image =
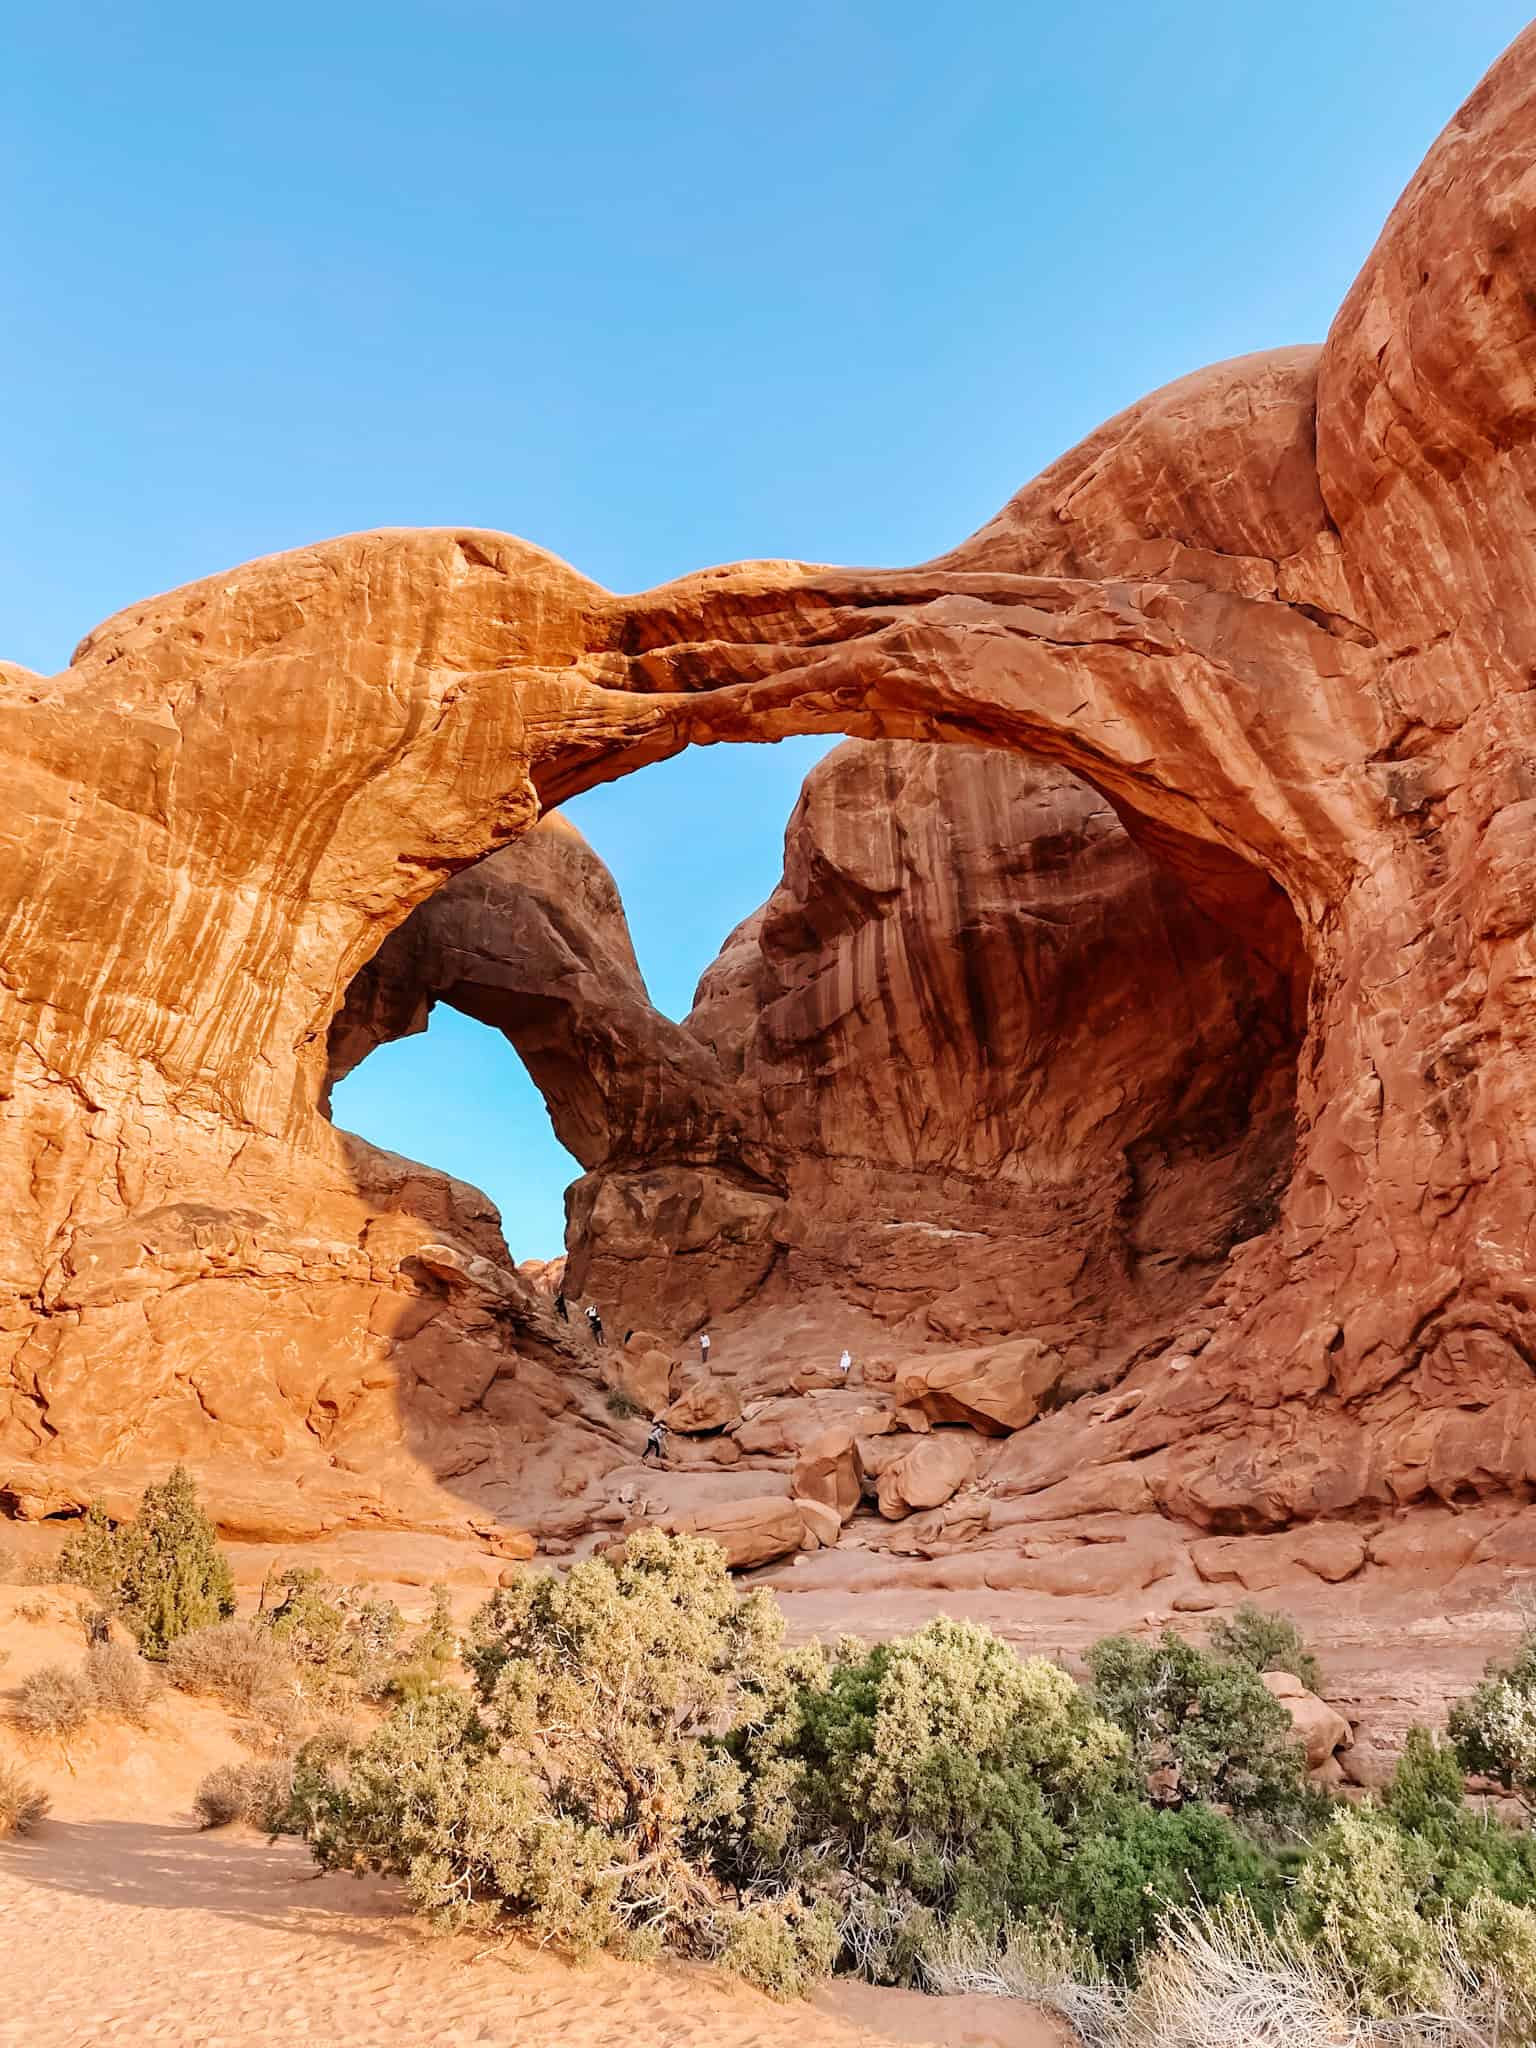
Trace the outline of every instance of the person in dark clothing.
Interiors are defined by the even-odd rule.
[[[562,1322],[568,1322],[568,1306],[565,1294],[561,1291],[556,1294],[554,1301],[555,1312]]]
[[[659,1417],[653,1421],[647,1436],[641,1459],[642,1464],[654,1454],[658,1462],[664,1462],[664,1442],[667,1432],[665,1423]]]

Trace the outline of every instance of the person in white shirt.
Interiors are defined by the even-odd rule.
[[[840,1374],[846,1377],[850,1370],[852,1362],[850,1351],[845,1347],[841,1354],[838,1367]]]
[[[702,1365],[707,1367],[709,1362],[711,1346],[710,1333],[706,1330],[699,1333],[699,1346]]]

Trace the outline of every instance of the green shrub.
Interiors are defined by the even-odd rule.
[[[84,1726],[96,1703],[83,1672],[54,1662],[35,1669],[18,1686],[11,1712],[15,1724],[29,1735],[67,1738]]]
[[[1067,1675],[1042,1659],[1023,1663],[1009,1646],[983,1628],[942,1618],[910,1637],[873,1648],[846,1642],[830,1661],[814,1649],[787,1660],[729,1746],[747,1771],[745,1826],[732,1873],[843,1897],[851,1960],[876,1978],[908,1980],[919,1973],[921,1951],[948,1922],[961,1920],[995,1936],[1007,1921],[1054,1902],[1068,1845],[1107,1811],[1129,1783],[1126,1742],[1091,1707]]]
[[[619,1420],[627,1420],[642,1417],[645,1411],[629,1392],[620,1387],[613,1387],[607,1392],[605,1404],[610,1415]]]
[[[389,1697],[403,1702],[419,1699],[449,1683],[457,1661],[458,1639],[446,1585],[432,1587],[432,1606],[425,1622],[391,1667],[385,1687]]]
[[[1316,1657],[1306,1646],[1296,1623],[1286,1614],[1260,1609],[1254,1602],[1244,1602],[1231,1617],[1212,1622],[1208,1638],[1211,1651],[1220,1657],[1245,1664],[1257,1673],[1280,1671],[1292,1673],[1308,1689],[1317,1695],[1323,1691],[1323,1673]]]
[[[1070,1929],[1083,1939],[1105,1966],[1118,1975],[1132,1975],[1138,1959],[1174,1909],[1208,1906],[1235,1894],[1245,1897],[1263,1923],[1271,1922],[1284,1901],[1284,1885],[1278,1866],[1225,1817],[1208,1806],[1193,1803],[1180,1809],[1156,1808],[1126,1798],[1076,1850],[1060,1875],[1059,1910]]]
[[[403,1877],[415,1904],[445,1922],[499,1922],[576,1952],[602,1948],[641,1957],[661,1950],[740,1965],[782,1984],[816,1967],[827,1946],[825,1919],[790,1900],[740,1902],[716,1878],[713,1861],[741,1806],[742,1770],[713,1737],[776,1658],[783,1622],[767,1595],[738,1598],[717,1545],[653,1532],[636,1533],[616,1556],[579,1563],[563,1578],[531,1573],[495,1595],[474,1620],[469,1651],[477,1698],[448,1687],[401,1705],[365,1744],[337,1760],[301,1751],[293,1802],[322,1867],[391,1871]]]
[[[61,1582],[79,1584],[92,1592],[108,1611],[122,1605],[123,1535],[98,1503],[90,1503],[77,1530],[65,1541],[51,1572]]]
[[[1307,1783],[1305,1753],[1295,1736],[1290,1717],[1247,1664],[1204,1652],[1166,1630],[1158,1642],[1144,1645],[1122,1635],[1102,1639],[1088,1652],[1093,1694],[1098,1710],[1128,1735],[1138,1765],[1162,1803],[1178,1805],[1193,1801],[1223,1806],[1241,1820],[1279,1825],[1307,1824],[1320,1818],[1319,1799]]]
[[[1428,1883],[1428,1858],[1411,1838],[1373,1811],[1341,1810],[1315,1842],[1296,1886],[1296,1917],[1303,1936],[1326,1953],[1362,2010],[1375,2016],[1416,2009],[1432,2010],[1443,1990],[1438,1932],[1419,1909]]]
[[[86,1653],[83,1676],[97,1711],[136,1726],[143,1726],[157,1690],[155,1676],[140,1657],[126,1644],[110,1641],[93,1644]]]
[[[0,1760],[0,1840],[30,1834],[46,1817],[51,1802],[47,1793],[33,1784],[11,1765]]]
[[[1510,1828],[1468,1807],[1464,1797],[1462,1764],[1456,1751],[1419,1726],[1408,1732],[1403,1753],[1382,1802],[1384,1817],[1414,1842],[1422,1858],[1423,1894],[1436,1910],[1462,1910],[1480,1890],[1516,1906],[1536,1905],[1536,1837],[1527,1829]]]
[[[213,1528],[200,1509],[192,1479],[178,1466],[165,1481],[145,1488],[136,1517],[114,1526],[97,1504],[90,1506],[78,1532],[65,1544],[57,1566],[60,1577],[88,1587],[109,1611],[119,1612],[138,1639],[145,1656],[163,1660],[171,1643],[184,1632],[209,1625],[234,1612],[233,1581]]]

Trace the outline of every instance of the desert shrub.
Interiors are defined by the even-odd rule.
[[[579,1563],[563,1578],[531,1573],[495,1595],[474,1620],[468,1654],[477,1696],[448,1687],[402,1704],[366,1742],[339,1760],[301,1752],[293,1800],[321,1866],[399,1873],[416,1905],[447,1923],[498,1922],[576,1952],[605,1948],[632,1956],[671,1952],[735,1964],[783,1985],[817,1967],[829,1947],[825,1918],[787,1898],[741,1902],[716,1878],[713,1860],[741,1805],[742,1770],[713,1737],[776,1657],[783,1622],[766,1595],[738,1598],[717,1545],[641,1531],[616,1556]]]
[[[87,1721],[95,1705],[94,1696],[83,1672],[55,1662],[38,1668],[28,1675],[17,1689],[11,1712],[15,1724],[29,1735],[65,1738],[77,1732]]]
[[[1531,1805],[1536,1807],[1536,1630],[1527,1630],[1509,1663],[1490,1662],[1483,1679],[1471,1694],[1453,1705],[1448,1720],[1448,1731],[1464,1770],[1493,1779]]]
[[[401,1701],[417,1700],[451,1682],[457,1662],[458,1642],[447,1586],[437,1585],[432,1588],[432,1604],[427,1620],[392,1664],[385,1687],[388,1697]]]
[[[1093,1697],[1099,1712],[1127,1734],[1139,1768],[1164,1804],[1200,1802],[1223,1806],[1240,1820],[1300,1826],[1320,1819],[1319,1800],[1307,1783],[1305,1752],[1296,1739],[1290,1717],[1248,1664],[1199,1650],[1169,1630],[1155,1643],[1143,1644],[1123,1635],[1101,1639],[1088,1653]]]
[[[355,1691],[367,1698],[381,1698],[387,1692],[405,1622],[394,1603],[361,1587],[334,1584],[317,1570],[294,1567],[282,1573],[275,1583],[282,1599],[269,1607],[273,1586],[264,1586],[259,1620],[291,1659],[311,1669],[333,1688]]]
[[[1306,1939],[1327,1952],[1340,1978],[1366,2012],[1380,2015],[1412,2008],[1431,2009],[1441,1991],[1438,1932],[1421,1909],[1429,1883],[1429,1859],[1414,1841],[1376,1812],[1340,1811],[1315,1843],[1296,1887],[1297,1921]]]
[[[1262,1922],[1272,1922],[1284,1900],[1284,1882],[1278,1865],[1221,1813],[1202,1803],[1173,1809],[1126,1799],[1079,1846],[1061,1871],[1057,1904],[1064,1921],[1108,1969],[1120,1976],[1133,1975],[1142,1954],[1174,1910],[1211,1905],[1234,1894],[1247,1898]]]
[[[177,1466],[164,1482],[146,1487],[135,1518],[115,1526],[96,1503],[89,1508],[78,1531],[63,1548],[56,1568],[60,1577],[88,1587],[107,1609],[120,1613],[148,1657],[163,1660],[171,1643],[185,1632],[212,1624],[234,1612],[233,1581],[213,1528],[199,1506],[193,1481],[183,1468]]]
[[[95,1643],[87,1650],[84,1667],[84,1680],[97,1711],[137,1726],[143,1725],[157,1689],[154,1675],[141,1658],[127,1644],[109,1641]]]
[[[1007,1922],[1054,1903],[1070,1846],[1093,1826],[1129,1785],[1126,1743],[1059,1668],[1041,1660],[1022,1662],[1008,1645],[983,1628],[942,1618],[910,1637],[873,1648],[845,1642],[830,1660],[813,1648],[784,1661],[729,1744],[748,1775],[736,1874],[793,1886],[837,1900],[843,1917],[847,1960],[876,1978],[906,1980],[919,1975],[921,1953],[948,1923],[961,1920],[995,1937]]]
[[[1284,1613],[1263,1610],[1251,1601],[1242,1603],[1231,1617],[1213,1622],[1208,1633],[1209,1648],[1215,1655],[1245,1664],[1256,1673],[1282,1671],[1292,1673],[1312,1692],[1321,1693],[1324,1681],[1317,1657],[1307,1647],[1296,1623]]]
[[[608,1390],[605,1400],[605,1404],[609,1414],[618,1420],[627,1420],[642,1417],[645,1412],[640,1404],[623,1388],[615,1387]]]
[[[716,1961],[722,1967],[777,1998],[789,2000],[805,1997],[833,1968],[842,1944],[837,1918],[825,1905],[813,1906],[794,1896],[780,1895],[746,1902],[725,1918]]]
[[[284,1831],[294,1786],[294,1763],[291,1758],[222,1765],[202,1779],[194,1796],[193,1805],[201,1826],[208,1830],[243,1820],[275,1834]]]
[[[93,1592],[105,1608],[112,1609],[122,1604],[123,1534],[108,1517],[99,1503],[91,1502],[78,1527],[65,1542],[51,1571],[60,1582],[78,1584]]]
[[[1393,1779],[1382,1798],[1382,1816],[1413,1841],[1422,1875],[1421,1893],[1437,1909],[1459,1911],[1481,1890],[1514,1905],[1536,1905],[1536,1838],[1527,1828],[1511,1828],[1468,1806],[1464,1798],[1462,1763],[1456,1751],[1419,1726],[1409,1730]]]
[[[183,1634],[172,1643],[166,1660],[170,1682],[180,1690],[213,1696],[239,1712],[283,1723],[302,1688],[299,1669],[267,1628],[254,1621],[227,1620]]]
[[[50,1805],[49,1796],[8,1763],[0,1760],[0,1840],[26,1835],[34,1830],[46,1816]]]

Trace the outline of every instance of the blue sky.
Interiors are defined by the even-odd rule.
[[[470,522],[525,534],[616,589],[754,554],[893,564],[919,560],[970,532],[1034,471],[1123,404],[1201,362],[1320,335],[1397,194],[1439,129],[1526,16],[1501,0],[1296,0],[1281,10],[1216,0],[1113,0],[1049,8],[1021,0],[783,0],[773,9],[689,4],[290,4],[83,4],[9,11],[1,92],[6,275],[0,654],[51,671],[90,625],[128,601],[269,551],[372,525]],[[581,799],[571,812],[616,870],[656,998],[678,1013],[723,934],[772,886],[784,818],[816,745],[701,751]],[[379,1053],[338,1095],[340,1121],[487,1187],[520,1254],[556,1250],[567,1163],[509,1049],[442,1012],[427,1038]]]

